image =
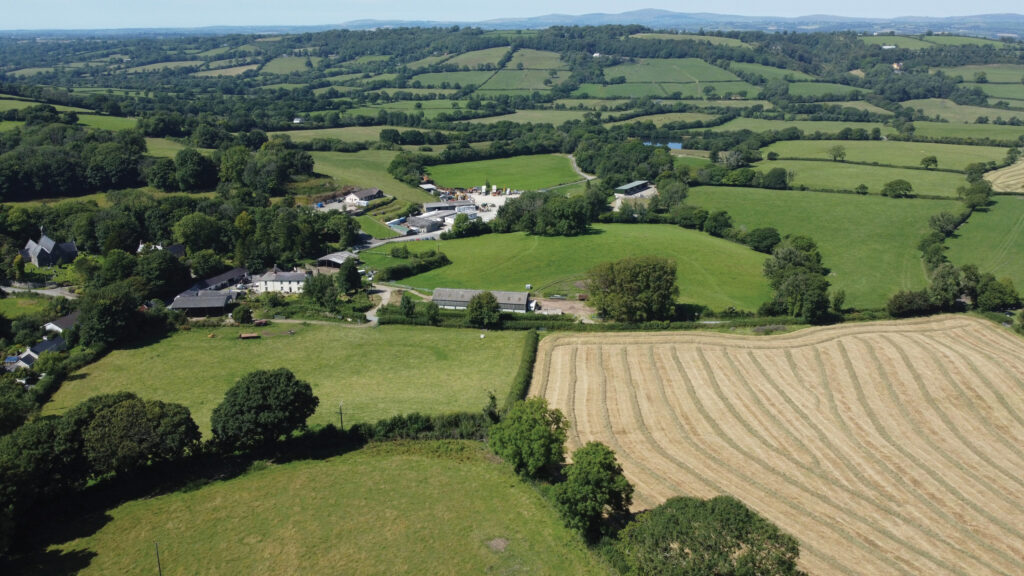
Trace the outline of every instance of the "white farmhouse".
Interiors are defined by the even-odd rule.
[[[304,284],[308,276],[306,272],[284,272],[276,267],[262,275],[258,275],[253,278],[253,289],[256,293],[275,292],[290,294],[297,294],[303,291]]]

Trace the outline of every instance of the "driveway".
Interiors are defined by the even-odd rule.
[[[64,287],[35,289],[4,286],[0,288],[0,290],[10,294],[22,292],[26,292],[49,296],[52,297],[63,297],[69,299],[77,299],[78,295]]]

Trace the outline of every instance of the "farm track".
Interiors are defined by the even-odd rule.
[[[757,338],[701,333],[552,335],[542,340],[531,394],[543,395],[571,419],[570,450],[592,439],[609,444],[636,488],[635,509],[648,509],[675,495],[733,494],[801,540],[801,567],[813,574],[1022,574],[1024,565],[1024,340],[986,321],[967,317],[946,316],[930,319],[817,328],[784,335]]]

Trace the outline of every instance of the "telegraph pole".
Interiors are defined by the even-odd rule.
[[[162,569],[160,561],[159,549],[158,542],[154,541],[155,551],[158,570],[158,576],[162,576]]]

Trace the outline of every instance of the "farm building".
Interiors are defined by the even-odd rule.
[[[18,360],[13,363],[12,369],[22,368],[25,369],[31,369],[35,362],[43,353],[53,351],[60,351],[66,349],[66,343],[62,336],[49,339],[45,338],[41,341],[34,345],[18,356]]]
[[[339,268],[348,260],[358,260],[358,257],[354,253],[347,251],[340,251],[321,256],[317,261],[317,266],[324,267]]]
[[[226,313],[226,309],[232,298],[231,294],[217,291],[200,290],[183,292],[176,297],[167,308],[174,310],[180,310],[189,316],[218,316]]]
[[[475,206],[474,202],[469,200],[456,200],[458,201],[437,202],[423,203],[423,212],[427,213],[439,210],[456,210],[460,207],[471,206]]]
[[[45,331],[50,332],[54,332],[60,334],[72,328],[76,323],[80,313],[77,309],[76,311],[47,323],[42,326]]]
[[[443,221],[438,219],[421,217],[410,217],[405,221],[405,226],[421,234],[437,231],[441,228]]]
[[[365,207],[373,200],[383,198],[385,194],[379,189],[371,188],[369,189],[360,189],[350,192],[344,199],[345,203],[350,206]]]
[[[615,192],[627,195],[631,195],[639,193],[649,188],[649,182],[645,180],[641,180],[639,181],[635,181],[625,185],[616,188]]]
[[[207,290],[219,290],[237,284],[244,282],[249,276],[248,270],[244,268],[235,268],[216,276],[197,282],[188,292],[193,292]]]
[[[183,258],[186,254],[186,250],[184,244],[173,244],[165,247],[159,244],[144,243],[140,242],[136,252],[141,254],[145,249],[161,250],[165,250],[167,251],[177,258]]]
[[[50,238],[41,230],[40,241],[36,242],[30,239],[21,253],[23,260],[29,261],[38,267],[45,267],[72,262],[78,255],[77,245],[72,241],[59,243]]]
[[[256,293],[275,292],[291,294],[301,293],[308,275],[306,272],[286,272],[279,270],[276,266],[262,275],[253,276],[253,289]]]
[[[438,307],[448,309],[466,309],[471,299],[484,291],[480,290],[438,288],[433,291],[432,300]],[[529,292],[490,291],[495,297],[501,310],[507,312],[517,312],[524,313],[529,310]]]

